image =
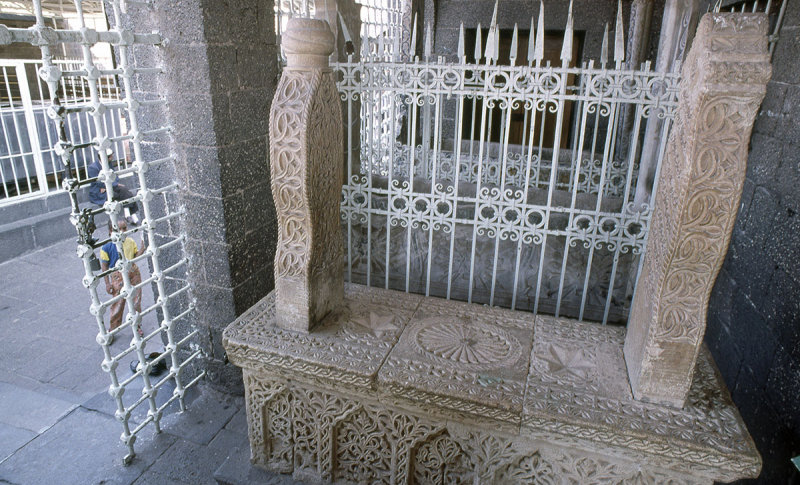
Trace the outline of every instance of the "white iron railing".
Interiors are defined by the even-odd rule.
[[[47,112],[50,95],[47,85],[37,74],[42,65],[42,60],[0,60],[1,77],[0,82],[0,179],[2,186],[0,193],[0,205],[13,203],[22,198],[35,196],[62,189],[61,183],[65,177],[65,169],[54,149],[58,136]],[[112,106],[104,113],[102,121],[105,130],[112,139],[112,158],[115,168],[124,169],[129,167],[131,157],[129,145],[122,140],[129,129],[121,106]],[[54,60],[53,64],[57,66],[64,72],[59,82],[62,104],[66,107],[77,106],[90,100],[89,84],[78,75],[69,74],[80,70],[81,61]],[[65,128],[70,139],[92,140],[97,134],[89,113],[84,111],[68,118]],[[86,180],[86,168],[98,157],[90,145],[74,149],[73,160],[78,180]],[[121,101],[119,88],[113,75],[102,75],[98,80],[98,96],[104,102],[111,103]]]
[[[776,44],[779,40],[787,5],[790,0],[717,0],[713,8],[714,12],[764,12],[772,19],[771,28],[768,38],[769,45],[768,45],[770,56],[774,53]]]
[[[361,48],[361,58],[334,64],[343,101],[348,142],[342,214],[346,227],[347,277],[350,281],[443,297],[600,321],[625,321],[652,210],[647,203],[634,202],[640,153],[649,119],[665,119],[656,141],[660,161],[677,101],[679,74],[652,72],[647,63],[639,70],[623,70],[622,14],[618,14],[612,58],[609,62],[608,28],[599,61],[572,68],[572,15],[570,10],[559,66],[552,66],[543,59],[544,26],[542,6],[536,29],[532,18],[526,63],[510,57],[508,65],[499,65],[496,14],[487,35],[478,30],[473,64],[466,61],[464,27],[459,38],[458,63],[432,56],[430,27],[424,40],[424,56],[399,63],[380,49]],[[516,25],[510,53],[517,53]],[[416,35],[412,34],[411,52],[415,51]]]
[[[38,73],[44,87],[39,98],[47,97],[47,103],[40,103],[48,117],[48,128],[30,131],[39,134],[41,145],[47,143],[63,171],[57,171],[70,197],[71,217],[78,234],[77,253],[84,265],[85,275],[82,281],[89,293],[87,308],[94,317],[104,357],[98,364],[110,377],[109,394],[116,404],[116,416],[122,426],[121,440],[127,447],[126,464],[133,460],[136,436],[150,424],[159,432],[162,415],[167,407],[174,403],[184,410],[186,390],[204,377],[204,372],[187,377],[187,366],[203,352],[192,341],[198,330],[184,327],[194,311],[189,286],[185,277],[188,261],[183,248],[187,236],[175,228],[185,211],[176,206],[178,183],[147,175],[175,164],[172,155],[157,159],[145,151],[145,142],[163,143],[171,128],[158,120],[167,101],[163,96],[133,92],[133,80],[153,80],[162,72],[160,66],[133,65],[133,50],[137,45],[156,46],[163,40],[159,33],[141,33],[131,30],[124,9],[152,9],[151,3],[114,0],[106,2],[111,30],[97,31],[88,27],[84,7],[103,12],[100,0],[73,0],[70,29],[53,28],[45,16],[40,0],[32,0],[36,23],[30,28],[9,28],[0,24],[0,43],[24,42],[41,47],[42,60]],[[107,200],[101,208],[79,202],[78,190],[97,181],[105,187],[105,194],[114,194],[114,182],[122,176],[131,176],[126,183],[135,194],[128,200]],[[94,255],[106,242],[115,245],[120,257],[114,266],[102,272],[93,268]],[[119,222],[125,204],[141,204],[141,225],[122,231]],[[92,49],[99,45],[114,48],[119,64],[115,69],[100,65]],[[112,330],[107,329],[108,314],[114,305],[124,301],[127,312],[120,326]],[[54,51],[62,47],[78,48],[82,58],[70,64],[53,61]],[[124,254],[123,243],[126,239],[140,236],[148,248],[134,257]],[[95,217],[102,214],[108,217],[113,227],[110,234],[101,229],[97,240]],[[154,303],[146,308],[137,307],[137,294],[152,290]],[[85,178],[85,165],[96,159],[102,168],[96,178]],[[107,153],[112,147],[123,152],[131,162],[117,165]],[[118,366],[134,355],[141,364],[134,372]],[[109,294],[98,289],[105,279],[110,277],[118,288]],[[140,334],[137,330],[148,314],[157,323]],[[156,126],[149,128],[142,127],[143,111],[156,111],[147,119]],[[168,372],[159,377],[151,376],[151,369],[163,364]],[[135,265],[147,265],[150,276],[141,279]],[[120,78],[120,86],[104,81],[111,77]],[[112,348],[113,340],[123,343],[122,347]],[[126,120],[124,125],[111,120]],[[158,357],[149,357],[155,349]]]

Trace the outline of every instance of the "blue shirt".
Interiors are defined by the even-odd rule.
[[[93,204],[102,205],[107,201],[107,194],[100,189],[105,189],[105,183],[100,181],[95,181],[90,184],[89,191],[89,199]],[[88,178],[96,178],[102,170],[102,167],[99,161],[95,161],[87,167],[87,174]],[[112,184],[113,188],[117,186],[119,182],[116,179]]]

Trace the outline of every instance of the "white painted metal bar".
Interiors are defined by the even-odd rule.
[[[137,34],[122,28],[122,7],[119,0],[108,1],[113,13],[113,31],[96,32],[87,27],[83,8],[92,2],[74,0],[77,31],[54,29],[46,25],[40,0],[33,0],[36,26],[25,31],[7,29],[9,39],[38,44],[42,53],[38,91],[41,100],[49,94],[51,107],[33,105],[27,83],[20,88],[27,133],[33,152],[42,149],[35,115],[43,116],[46,110],[55,125],[54,137],[47,126],[45,132],[52,149],[41,151],[50,155],[50,167],[45,167],[42,157],[36,161],[37,177],[42,178],[51,167],[56,181],[63,175],[80,241],[78,249],[85,271],[83,282],[88,290],[98,330],[97,340],[103,350],[102,368],[111,376],[109,392],[117,407],[116,415],[122,426],[121,439],[129,450],[123,462],[128,463],[133,459],[136,434],[151,424],[158,433],[163,411],[170,402],[177,401],[183,410],[185,390],[204,376],[202,372],[186,383],[180,374],[202,351],[195,350],[184,360],[177,355],[178,349],[187,347],[195,331],[180,339],[176,339],[174,323],[192,312],[188,285],[180,279],[189,259],[184,257],[162,269],[160,253],[168,249],[181,251],[186,237],[170,235],[160,227],[183,215],[183,210],[169,210],[166,197],[176,193],[177,183],[151,188],[145,174],[148,167],[171,162],[171,157],[150,161],[145,159],[140,143],[149,136],[158,136],[168,132],[168,127],[140,132],[136,110],[146,104],[135,99],[130,79],[135,75],[158,75],[160,69],[130,66],[131,46],[138,43],[153,44],[161,41],[160,34]],[[95,180],[104,184],[107,196],[113,194],[115,182],[120,174],[131,175],[135,195],[127,201],[107,200],[101,209],[81,208],[77,196],[78,190]],[[103,42],[110,42],[116,46],[120,67],[111,74],[96,63],[90,47]],[[95,273],[90,265],[94,251],[109,242],[117,246],[120,258],[116,265],[101,273]],[[149,375],[154,362],[147,362],[145,346],[159,344],[162,339],[167,343],[159,359],[171,362],[167,375],[157,382],[151,380]],[[141,205],[143,218],[139,227],[122,232],[118,222],[125,202]],[[76,43],[82,55],[79,66],[53,60],[53,47]],[[128,309],[127,316],[118,328],[107,331],[104,315],[112,305],[124,301]],[[122,249],[124,239],[146,233],[148,248],[143,254],[128,258]],[[97,241],[94,237],[94,216],[102,212],[108,215],[113,229],[108,239]],[[135,353],[143,367],[125,379],[117,371],[121,359]],[[96,285],[111,276],[122,279],[122,290],[102,299]],[[122,154],[126,144],[133,149],[133,163],[113,161],[105,151],[113,146]],[[135,307],[136,294],[154,287],[154,304],[142,310]],[[143,382],[142,396],[132,402],[124,397],[126,386],[139,379]],[[144,315],[154,315],[158,320],[156,329],[145,335],[137,333]],[[122,338],[126,332],[131,336],[130,344],[121,352],[116,353],[109,347],[113,338]],[[132,274],[136,263],[150,265],[150,277],[140,281],[134,280]],[[174,383],[173,395],[163,404],[156,402],[157,392],[168,382]],[[86,180],[85,167],[96,158],[102,167],[96,179]],[[132,411],[146,402],[148,409],[146,417],[138,423],[134,422]],[[162,198],[167,212],[156,212],[152,204]],[[119,75],[124,87],[124,97],[110,76]],[[25,76],[25,62],[17,65],[17,78]],[[64,169],[55,167],[54,155],[59,157]],[[167,281],[175,281],[177,289],[167,288]],[[125,132],[126,121],[130,125],[130,133]],[[83,170],[78,170],[79,154]],[[47,84],[47,94],[42,87],[42,82]],[[38,184],[47,190],[47,182]],[[10,130],[4,130],[7,139]]]
[[[387,54],[387,42],[362,40],[362,58],[334,64],[350,126],[361,126],[361,137],[348,130],[348,172],[352,174],[352,153],[360,153],[359,174],[350,176],[343,188],[342,212],[348,235],[347,278],[385,287],[499,305],[605,321],[624,319],[626,297],[618,301],[614,281],[627,271],[637,274],[633,258],[643,251],[651,209],[635,210],[628,200],[636,185],[639,140],[645,120],[656,117],[671,120],[677,105],[678,73],[653,73],[648,68],[629,70],[621,68],[624,57],[621,16],[614,32],[613,67],[609,66],[610,46],[606,37],[599,68],[593,62],[571,68],[572,36],[565,36],[559,67],[544,62],[544,28],[542,5],[536,28],[529,32],[527,63],[519,65],[515,48],[504,66],[498,62],[499,34],[493,21],[484,46],[482,31],[475,29],[475,62],[467,62],[464,34],[460,28],[456,63],[434,57],[426,33],[423,57],[402,61]],[[635,112],[633,136],[623,158],[618,139],[619,115],[627,105]],[[383,246],[373,267],[373,243]],[[367,261],[356,262],[355,254],[367,254]],[[567,110],[573,110],[576,119],[566,122]],[[521,106],[521,123],[511,116]],[[356,98],[362,102],[360,111],[351,105]],[[413,50],[417,35],[413,28],[410,45]]]

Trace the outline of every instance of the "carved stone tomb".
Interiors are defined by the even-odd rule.
[[[271,112],[272,183],[281,229],[276,266],[276,289],[225,329],[224,342],[230,361],[243,368],[252,463],[312,483],[574,483],[677,484],[725,482],[758,475],[762,462],[702,340],[707,299],[728,240],[741,189],[747,138],[761,91],[742,87],[766,83],[770,65],[764,63],[766,19],[763,15],[709,14],[703,19],[684,74],[683,103],[664,162],[653,227],[629,329],[580,322],[343,283],[338,209],[342,145],[338,95],[326,65],[333,44],[325,23],[313,20],[291,21],[283,44],[289,60]]]

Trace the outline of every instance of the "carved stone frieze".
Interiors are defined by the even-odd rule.
[[[278,327],[273,295],[268,296],[225,330],[224,341],[231,362],[243,367],[253,462],[310,482],[363,483],[708,483],[757,476],[761,460],[706,351],[701,352],[686,406],[680,409],[633,400],[622,354],[625,328],[592,324],[347,284],[343,308],[307,335]]]
[[[709,297],[728,247],[741,196],[746,168],[747,148],[756,112],[764,95],[771,68],[766,47],[767,18],[762,14],[724,14],[704,15],[684,67],[680,89],[681,97],[670,139],[662,163],[643,265],[632,304],[624,353],[633,394],[638,399],[679,407],[684,405],[689,393],[705,328]]]
[[[422,414],[383,404],[372,396],[350,395],[245,370],[246,398],[254,463],[279,472],[292,472],[295,478],[313,483],[449,484],[454,483],[596,484],[621,483],[661,484],[684,484],[710,483],[709,480],[654,467],[602,453],[586,453],[496,430],[443,421],[437,422]]]
[[[601,446],[617,447],[627,450],[620,453],[649,452],[658,454],[661,461],[677,469],[713,476],[720,468],[728,470],[724,476],[717,475],[716,480],[733,480],[741,474],[757,474],[759,459],[745,428],[723,388],[707,351],[701,353],[686,406],[682,409],[635,401],[628,385],[622,350],[625,334],[624,329],[540,316],[534,329],[535,339],[526,391],[523,427],[534,436],[549,438],[560,435],[564,439],[586,440]],[[719,453],[707,454],[706,448],[714,448]]]
[[[307,331],[339,306],[342,299],[343,244],[339,232],[339,203],[343,153],[341,108],[333,74],[327,64],[327,57],[333,50],[333,37],[326,22],[310,19],[290,19],[284,39],[284,47],[289,65],[284,71],[277,87],[270,114],[270,149],[271,185],[278,221],[278,240],[274,266],[279,325],[294,330]]]

